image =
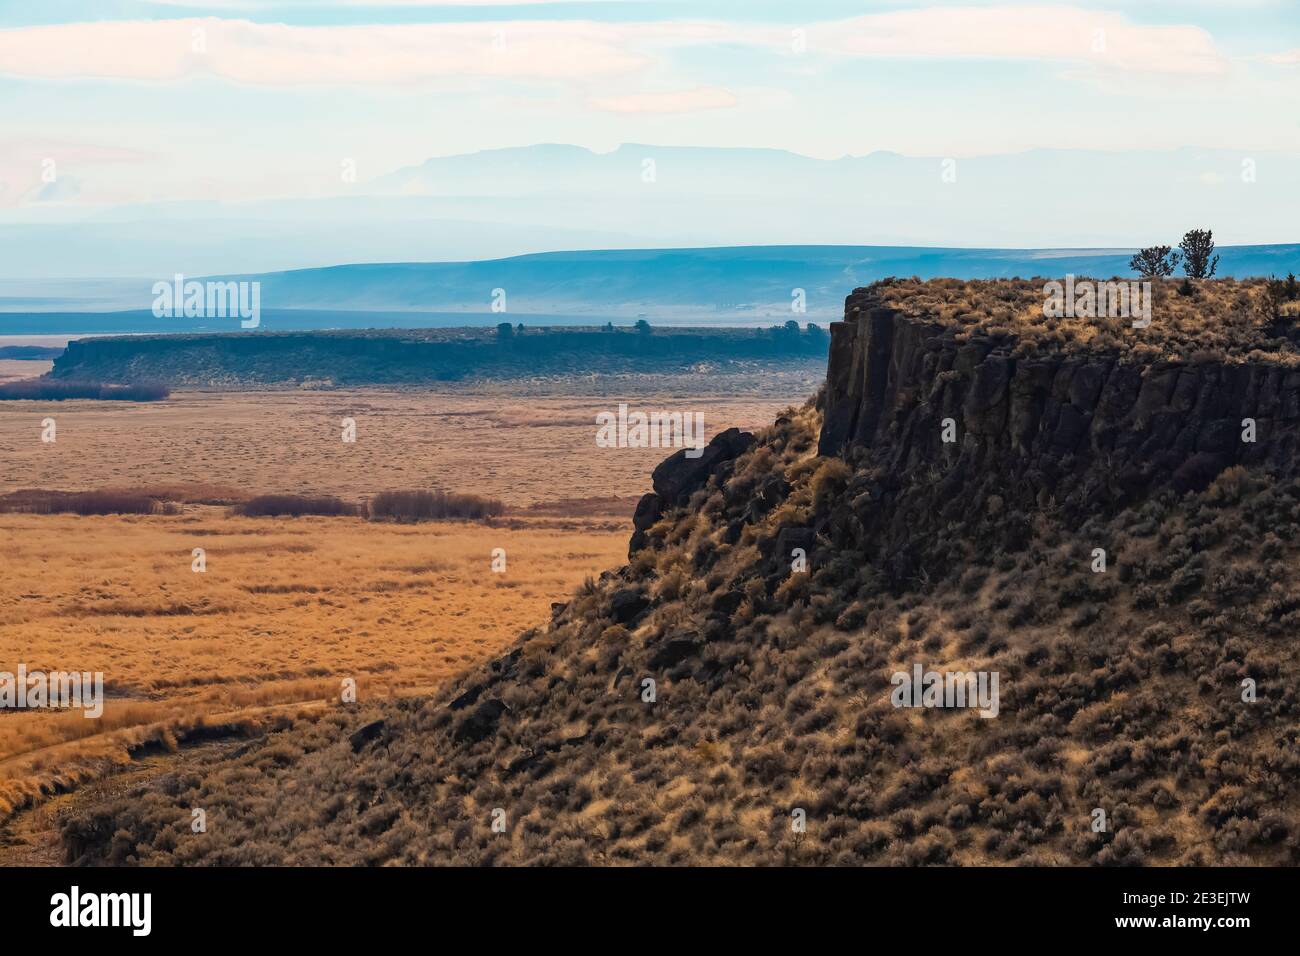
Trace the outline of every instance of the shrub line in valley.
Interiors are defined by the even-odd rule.
[[[481,520],[499,517],[506,512],[502,501],[472,494],[420,491],[388,491],[377,494],[367,501],[349,502],[335,496],[321,495],[270,494],[255,496],[230,507],[229,514],[247,517],[300,516],[360,517],[375,521],[383,520],[403,522],[457,519]],[[97,490],[74,492],[33,489],[24,489],[0,496],[0,513],[104,515],[117,514],[172,515],[181,514],[182,503],[140,490]]]

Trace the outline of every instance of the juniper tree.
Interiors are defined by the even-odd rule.
[[[1266,320],[1276,322],[1283,320],[1285,304],[1300,299],[1300,284],[1293,273],[1289,273],[1286,279],[1278,279],[1272,276],[1265,281],[1258,307]]]
[[[1181,257],[1180,253],[1171,250],[1170,245],[1143,248],[1130,259],[1129,268],[1136,272],[1144,278],[1148,279],[1172,275]]]
[[[1183,256],[1184,270],[1189,279],[1205,279],[1214,276],[1219,258],[1215,253],[1215,244],[1212,237],[1212,230],[1204,230],[1192,229],[1185,234],[1180,244]]]

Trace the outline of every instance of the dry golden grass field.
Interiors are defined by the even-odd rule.
[[[0,660],[46,670],[103,671],[108,699],[102,719],[87,719],[77,710],[36,710],[6,714],[0,724],[0,775],[13,783],[37,771],[73,769],[77,758],[102,751],[98,735],[306,700],[339,699],[343,678],[355,679],[359,698],[429,687],[493,652],[524,629],[548,619],[550,601],[563,599],[585,576],[617,563],[626,553],[626,534],[593,521],[583,526],[506,528],[456,522],[409,524],[370,523],[358,518],[240,518],[217,507],[189,506],[181,516],[0,515],[6,571],[0,601]],[[506,571],[490,570],[494,547],[506,551]],[[206,571],[192,571],[192,548],[205,549]],[[140,734],[107,741],[114,752]],[[44,749],[75,740],[92,748]]]
[[[606,396],[524,396],[421,391],[281,392],[178,392],[166,401],[151,403],[84,401],[54,402],[11,401],[0,403],[0,494],[23,488],[74,490],[108,487],[151,487],[199,482],[238,489],[247,495],[270,493],[330,494],[353,499],[384,490],[413,488],[477,493],[500,499],[511,509],[566,498],[636,496],[649,489],[649,471],[670,452],[659,449],[597,448],[595,415],[616,410],[619,399]],[[636,409],[702,412],[707,435],[734,425],[756,427],[769,423],[772,411],[803,400],[817,385],[811,382],[803,392],[696,398],[649,393],[625,397]],[[56,419],[56,442],[41,443],[41,422],[47,416]],[[342,442],[343,418],[356,420],[356,443]]]
[[[41,376],[49,372],[53,363],[47,360],[0,359],[0,383]]]
[[[339,701],[344,678],[355,679],[359,697],[425,692],[550,618],[550,602],[565,601],[584,579],[625,561],[632,509],[665,449],[603,449],[595,447],[595,414],[616,406],[606,397],[360,391],[356,392],[178,393],[166,402],[0,402],[0,494],[22,489],[149,488],[184,502],[180,514],[99,516],[0,514],[0,670],[103,671],[107,701],[102,719],[87,719],[77,710],[0,711],[0,818],[61,789],[138,766],[142,754],[202,736],[201,726],[256,727]],[[509,510],[494,522],[383,523],[356,517],[245,518],[203,501],[270,493],[331,494],[355,502],[389,489],[437,489],[499,497]],[[789,402],[784,394],[695,399],[650,395],[629,397],[635,408],[703,411],[708,434],[732,426],[759,427]],[[57,442],[39,441],[41,418],[56,418]],[[344,416],[357,421],[356,443],[340,440]],[[506,551],[506,571],[491,570],[494,548]],[[206,571],[192,571],[194,548],[205,549]]]

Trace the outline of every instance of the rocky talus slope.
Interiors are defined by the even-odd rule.
[[[577,864],[1293,864],[1300,861],[1300,724],[1298,720],[1300,489],[1293,464],[1300,405],[1289,340],[1261,337],[1251,354],[1185,354],[1112,323],[1096,338],[1022,314],[990,325],[991,308],[954,316],[935,306],[918,315],[887,282],[848,297],[845,322],[833,327],[826,389],[758,434],[722,433],[697,460],[679,453],[659,467],[637,513],[628,564],[591,581],[508,653],[432,698],[344,707],[195,770],[170,776],[69,821],[63,835],[70,860],[84,863]],[[968,707],[898,707],[894,674],[922,671],[998,675],[996,717]],[[208,832],[190,833],[191,807],[207,809]],[[905,291],[943,299],[941,283]]]

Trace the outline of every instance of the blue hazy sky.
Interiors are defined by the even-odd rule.
[[[873,2],[737,0],[488,4],[266,2],[239,0],[224,2],[0,1],[0,215],[47,207],[70,216],[112,204],[178,200],[250,200],[336,196],[432,157],[539,143],[570,143],[605,152],[624,144],[776,148],[822,159],[890,150],[907,156],[976,157],[1047,148],[1141,153],[1191,147],[1258,156],[1300,156],[1300,5],[1296,0],[1126,0],[1104,3]],[[1259,192],[1295,187],[1260,175]],[[1239,242],[1253,238],[1249,221],[1233,223]],[[978,235],[953,235],[952,244],[981,241]]]

